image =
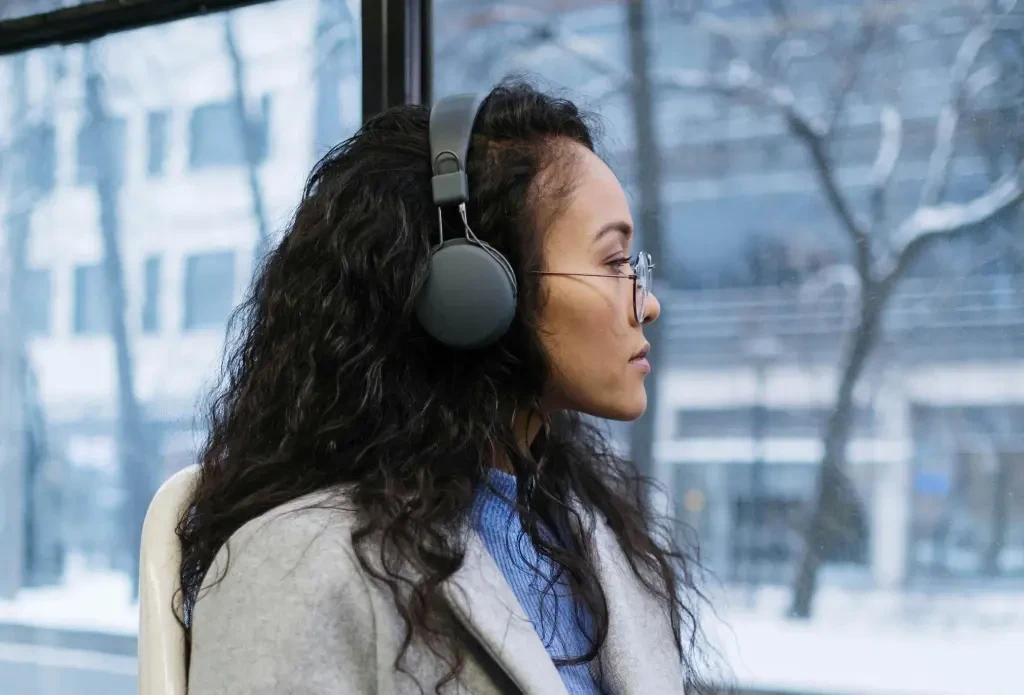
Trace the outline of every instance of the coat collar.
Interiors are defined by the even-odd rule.
[[[671,625],[663,603],[646,588],[633,572],[615,536],[602,520],[594,519],[592,536],[597,572],[608,603],[609,615],[609,630],[601,655],[606,691],[615,695],[644,695],[650,693],[684,695],[683,667],[675,646]]]
[[[467,540],[465,559],[462,565],[444,585],[444,592],[459,619],[490,655],[516,684],[524,695],[568,695],[560,676],[531,622],[477,533],[469,532]]]
[[[684,695],[682,666],[676,652],[670,624],[662,605],[635,577],[614,535],[603,521],[581,511],[581,519],[589,519],[590,537],[598,575],[608,602],[610,623],[607,639],[600,656],[606,691],[609,695],[645,695],[652,693]],[[465,562],[444,585],[445,594],[460,620],[516,684],[524,695],[568,695],[563,682],[544,646],[497,565],[476,532],[468,533]]]

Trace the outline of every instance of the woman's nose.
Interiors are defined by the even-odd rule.
[[[646,301],[644,304],[644,312],[643,323],[645,324],[653,322],[660,316],[661,308],[660,303],[656,296],[653,293],[648,296]]]

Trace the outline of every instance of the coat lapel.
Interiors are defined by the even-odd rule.
[[[594,518],[592,522],[592,540],[598,575],[607,599],[609,612],[609,630],[601,655],[606,691],[609,695],[646,695],[652,693],[668,695],[683,695],[685,690],[682,664],[675,647],[671,626],[664,604],[651,594],[634,574],[614,535],[603,520]]]
[[[580,519],[591,517],[590,537],[599,578],[607,599],[609,611],[609,631],[600,656],[606,695],[685,695],[682,664],[677,653],[665,607],[635,576],[613,533],[602,520],[580,511]],[[524,695],[568,695],[563,682],[547,651],[497,565],[476,533],[469,533],[464,564],[444,585],[445,594],[460,620],[516,684]]]
[[[461,568],[444,584],[444,592],[460,620],[516,684],[524,695],[568,695],[563,682],[547,651],[497,565],[490,555],[478,534],[470,532],[468,536],[465,559]]]

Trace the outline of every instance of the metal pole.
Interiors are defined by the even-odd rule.
[[[430,0],[362,0],[362,76],[363,116],[365,120],[386,109],[401,104],[429,104],[431,95],[432,43]]]
[[[650,73],[650,60],[644,0],[633,0],[627,4],[627,24],[629,35],[630,68],[633,76],[631,99],[634,112],[635,142],[635,181],[638,191],[638,228],[642,231],[644,248],[663,269],[669,265],[663,255],[660,187],[661,183],[660,156],[656,131],[656,107]],[[632,426],[631,457],[644,476],[656,475],[655,445],[660,373],[669,366],[663,349],[668,345],[662,339],[662,322],[657,321],[644,327],[644,334],[651,346],[651,355],[661,365],[646,380],[647,412]]]

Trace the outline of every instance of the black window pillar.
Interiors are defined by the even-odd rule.
[[[392,106],[409,103],[429,105],[431,94],[432,44],[431,39],[431,0],[362,0],[362,73],[363,119]]]

